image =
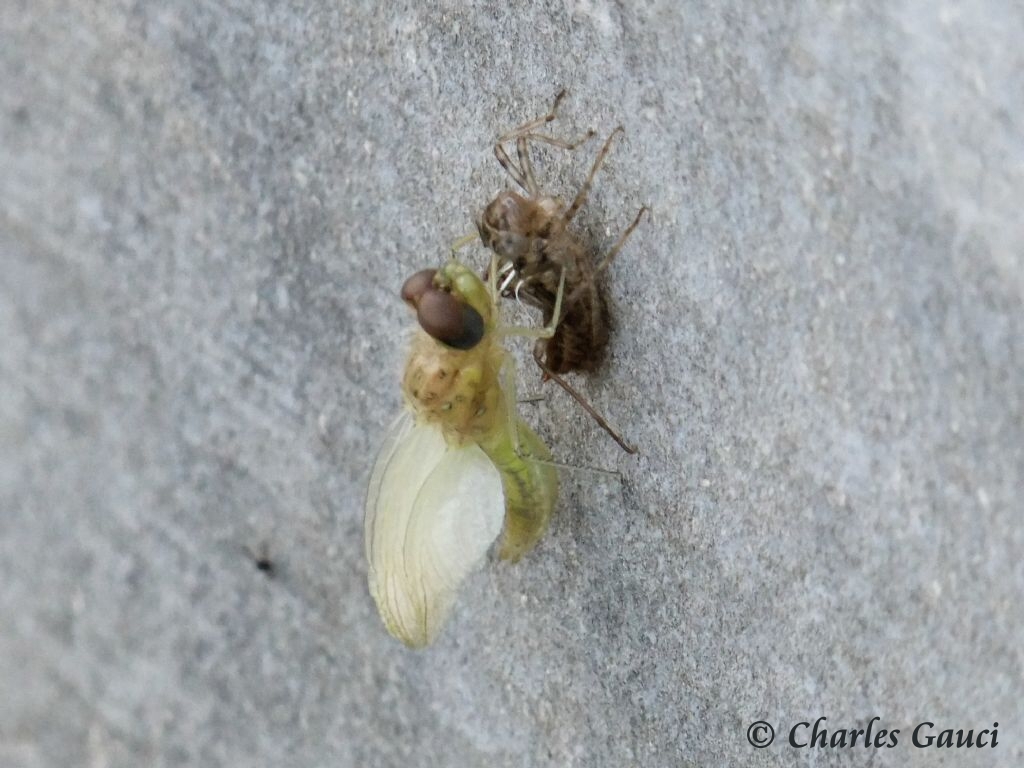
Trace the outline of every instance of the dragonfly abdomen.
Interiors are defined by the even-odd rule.
[[[551,454],[540,438],[521,420],[517,425],[519,448],[518,454],[508,430],[496,433],[492,439],[479,444],[500,473],[505,499],[506,511],[504,533],[499,551],[499,558],[514,562],[531,549],[546,531],[558,494],[558,474],[551,461]]]

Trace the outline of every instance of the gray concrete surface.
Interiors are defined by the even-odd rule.
[[[1010,766],[1024,763],[1024,533],[1020,527],[1024,470],[1024,216],[1024,11],[1018,3],[653,3],[421,4],[6,0],[0,9],[0,754],[2,766]],[[409,317],[395,294],[405,275],[438,262],[480,207],[506,183],[488,145],[497,132],[544,109],[560,85],[571,89],[560,131],[627,127],[580,224],[598,246],[609,244],[643,201],[655,210],[613,269],[610,290],[617,323],[608,367],[580,385],[643,451],[627,458],[558,391],[523,411],[564,462],[619,470],[623,478],[569,471],[550,535],[522,564],[488,567],[470,580],[451,624],[431,651],[409,653],[385,634],[366,589],[361,500],[381,431],[399,406],[398,380]],[[794,723],[824,715],[834,727],[862,727],[874,714],[903,733],[895,750],[796,750],[778,743]],[[910,746],[908,728],[924,719],[952,729],[1001,725],[997,749],[927,751]],[[542,157],[542,174],[554,190],[572,191],[597,147]],[[744,734],[760,718],[780,730],[776,745],[754,751]],[[245,552],[265,546],[277,569],[269,579]],[[541,389],[535,370],[522,366],[521,390]]]

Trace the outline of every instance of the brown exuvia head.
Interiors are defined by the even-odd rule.
[[[476,223],[483,244],[505,259],[514,260],[525,255],[530,247],[530,236],[522,231],[522,221],[531,202],[514,192],[506,191],[499,194],[484,210]]]
[[[416,310],[418,322],[426,333],[438,341],[456,349],[467,350],[477,345],[484,336],[484,322],[479,312],[471,306],[455,297],[450,291],[435,285],[436,270],[424,270],[416,273],[406,280],[401,291],[401,298]]]
[[[528,198],[507,190],[498,194],[477,220],[477,226],[483,244],[504,259],[513,261],[528,255],[536,240],[549,238],[553,230],[561,220],[559,216],[560,204],[552,197]]]

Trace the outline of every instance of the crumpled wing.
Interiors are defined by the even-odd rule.
[[[504,517],[504,500],[499,472],[478,446],[448,447],[438,427],[415,423],[411,413],[405,412],[394,422],[371,475],[364,520],[366,553],[369,566],[369,588],[388,631],[411,648],[420,648],[432,643],[450,613],[459,584],[481,561],[501,531]]]

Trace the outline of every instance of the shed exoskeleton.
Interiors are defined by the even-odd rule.
[[[537,142],[572,151],[594,135],[593,130],[573,142],[537,132],[540,127],[556,119],[558,105],[567,93],[559,92],[549,112],[500,136],[493,148],[498,161],[526,195],[512,190],[502,191],[488,204],[476,221],[481,241],[498,256],[499,289],[504,297],[514,297],[540,310],[545,324],[554,328],[552,335],[539,337],[534,348],[534,359],[546,377],[558,382],[629,454],[637,450],[626,442],[590,404],[561,376],[567,372],[593,372],[601,365],[609,342],[610,318],[602,281],[603,275],[639,223],[647,207],[643,207],[609,251],[595,264],[590,251],[568,225],[585,203],[595,177],[606,158],[616,135],[624,130],[619,125],[603,144],[585,181],[568,207],[557,198],[543,193],[537,181],[530,156],[530,142]],[[518,166],[509,156],[503,144],[515,140]],[[559,286],[565,287],[559,303]]]

